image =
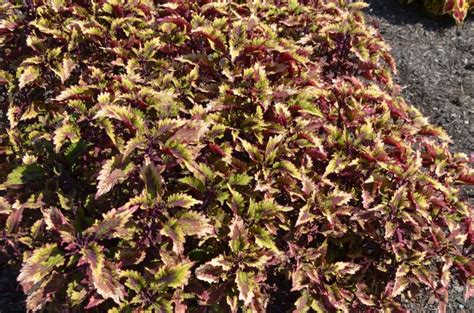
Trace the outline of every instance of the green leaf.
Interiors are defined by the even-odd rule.
[[[179,254],[183,252],[185,239],[185,236],[192,236],[196,235],[199,237],[201,237],[212,234],[214,232],[213,228],[210,224],[208,219],[201,213],[196,212],[192,211],[184,211],[176,218],[172,218],[166,222],[162,229],[160,233],[172,239],[173,243],[173,251]]]
[[[47,244],[33,251],[31,255],[25,258],[19,275],[18,280],[23,287],[25,292],[27,292],[47,276],[51,275],[53,270],[54,269],[63,265],[65,261],[64,257],[60,254],[56,244]]]
[[[298,0],[289,0],[288,3],[288,10],[294,12],[292,11],[296,11],[299,7],[300,6]]]
[[[73,143],[77,143],[80,139],[81,138],[80,131],[79,127],[77,125],[67,122],[65,122],[61,127],[57,128],[54,134],[54,138],[53,140],[55,148],[56,153],[60,153],[59,152],[66,139],[68,139]]]
[[[181,254],[184,250],[185,235],[182,230],[178,227],[178,223],[177,220],[172,218],[172,219],[168,220],[161,230],[160,229],[160,234],[168,237],[172,239],[173,245],[173,251],[177,254]]]
[[[433,290],[436,290],[437,286],[438,285],[430,271],[429,271],[425,268],[423,266],[419,266],[421,267],[412,268],[411,272],[416,276],[418,280]]]
[[[35,27],[41,32],[45,34],[49,34],[57,38],[61,36],[62,35],[62,31],[53,25],[52,24],[49,19],[43,18],[39,18],[29,23],[31,24],[30,25]]]
[[[205,215],[199,212],[191,211],[186,211],[178,217],[177,221],[177,225],[186,236],[190,236],[195,235],[202,237],[213,233],[213,228],[210,224],[209,219],[205,217]]]
[[[170,266],[166,266],[162,268],[155,274],[154,279],[155,279],[154,284],[159,288],[169,288],[167,287],[176,288],[180,288],[187,284],[189,278],[191,274],[190,270],[193,264],[191,263],[184,263],[178,265]]]
[[[79,140],[79,141],[72,143],[65,149],[64,154],[65,159],[67,163],[72,164],[85,152],[90,145],[90,143],[86,143],[85,141]]]
[[[176,207],[190,208],[198,204],[202,204],[202,201],[194,199],[193,197],[183,193],[176,193],[178,194],[173,194],[168,197],[166,202],[167,206],[171,208]]]
[[[249,185],[252,179],[252,177],[246,174],[242,174],[238,173],[239,174],[235,174],[229,177],[229,182],[228,180],[229,185],[234,186],[234,185],[245,186]]]
[[[245,202],[244,198],[242,194],[235,190],[228,184],[228,189],[230,192],[232,196],[231,200],[229,201],[228,202],[229,207],[235,212],[241,212],[241,211],[243,208]]]
[[[208,125],[202,121],[190,121],[178,129],[174,134],[174,135],[169,138],[169,141],[174,141],[178,142],[182,144],[197,144],[206,133],[208,129]]]
[[[330,195],[326,200],[327,201],[327,205],[331,207],[336,207],[344,205],[348,203],[352,198],[352,194],[342,191],[336,188]]]
[[[257,221],[265,218],[270,219],[274,218],[277,213],[282,212],[288,212],[293,209],[290,207],[284,207],[275,203],[270,200],[264,200],[260,202],[256,203],[251,199],[248,210],[249,217]]]
[[[361,265],[356,264],[349,262],[336,262],[330,266],[329,271],[336,275],[341,277],[345,275],[352,275],[359,271],[361,267]]]
[[[84,94],[90,91],[88,86],[72,86],[60,92],[60,94],[54,99],[57,101],[63,101],[76,96]]]
[[[254,278],[255,274],[251,272],[244,272],[239,270],[236,274],[236,283],[238,288],[239,294],[239,299],[243,301],[246,306],[250,305],[255,296],[258,286]]]
[[[330,174],[334,173],[338,173],[348,165],[349,163],[342,154],[343,153],[336,153],[330,161],[327,166],[325,171],[322,177],[326,177]]]
[[[117,210],[113,209],[104,214],[103,215],[102,221],[96,221],[94,225],[85,230],[83,234],[86,236],[94,236],[95,239],[121,237],[127,234],[128,232],[127,228],[125,227],[128,222],[137,208],[130,208],[124,207]]]
[[[352,11],[359,11],[368,7],[369,7],[369,4],[365,2],[361,1],[354,1],[356,2],[348,3],[346,7]]]
[[[313,301],[311,303],[311,310],[312,308],[315,312],[316,313],[326,313],[327,311],[324,306],[321,302],[315,299],[313,299]]]
[[[121,153],[122,153],[122,157],[124,160],[128,158],[132,153],[137,151],[138,150],[143,150],[145,149],[147,145],[147,141],[145,137],[140,135],[138,135],[127,142],[123,149],[120,149]],[[116,146],[118,144],[118,140],[116,140],[116,137],[112,128],[110,134],[107,130],[107,132],[110,138],[114,137],[113,141]],[[104,122],[106,121],[105,119]]]
[[[0,197],[0,214],[8,214],[12,212],[12,206],[9,202],[8,200],[3,197]]]
[[[302,180],[302,176],[300,172],[296,166],[292,163],[288,161],[284,160],[280,162],[282,166],[293,178],[300,180]]]
[[[72,72],[75,68],[77,65],[71,58],[67,57],[66,56],[63,60],[62,65],[60,72],[60,75],[59,75],[62,82],[63,83],[69,78]]]
[[[259,247],[263,248],[267,248],[273,251],[278,253],[279,251],[274,242],[272,237],[268,231],[262,228],[257,227],[252,229],[252,233],[254,234],[256,243]]]
[[[114,119],[120,121],[126,125],[129,128],[136,130],[142,131],[146,128],[146,123],[141,114],[139,110],[131,108],[132,107],[121,106],[113,104],[109,104],[102,107],[96,114],[94,118],[96,119],[101,118],[107,118]]]
[[[260,152],[257,147],[253,146],[252,144],[247,141],[243,139],[240,139],[242,146],[244,149],[249,155],[252,160],[256,162],[261,162],[262,160],[262,156]]]
[[[390,205],[395,208],[400,209],[401,209],[408,206],[407,197],[407,189],[406,185],[402,185],[394,192],[392,197],[390,201]]]
[[[165,299],[161,298],[156,298],[158,299],[154,299],[153,303],[150,304],[150,309],[152,309],[151,313],[152,312],[167,313],[172,313],[173,311],[172,303],[169,301]]]
[[[54,11],[57,12],[64,8],[66,5],[66,4],[65,0],[50,0],[49,2]]]
[[[61,63],[56,67],[51,67],[51,70],[55,72],[56,75],[60,78],[62,83],[64,84],[70,76],[72,72],[75,68],[77,65],[70,57],[66,56],[65,58],[64,56],[62,63]]]
[[[180,182],[189,186],[201,192],[204,192],[205,188],[205,186],[202,181],[192,176],[185,176],[187,177],[180,178],[179,181]]]
[[[134,291],[138,294],[144,289],[145,289],[147,285],[146,281],[140,273],[136,271],[131,270],[127,270],[125,271],[121,271],[120,276],[126,278],[125,286]]]
[[[51,48],[45,51],[45,56],[44,56],[47,62],[51,62],[55,61],[59,57],[62,52],[62,51],[61,47],[53,47],[55,48]]]
[[[21,185],[41,180],[44,176],[44,172],[43,168],[38,165],[34,164],[28,165],[23,165],[16,168],[8,175],[6,181],[0,185],[0,189],[18,185]]]
[[[3,70],[0,70],[0,85],[6,84],[10,84],[12,82],[13,78],[11,74]]]
[[[151,59],[159,47],[164,45],[166,44],[162,42],[160,38],[156,37],[152,39],[145,42],[143,46],[138,53],[145,59],[147,60]]]
[[[278,151],[279,146],[283,144],[283,141],[285,137],[284,135],[277,135],[279,136],[274,136],[270,138],[268,140],[265,152],[265,161],[269,163],[275,162],[274,161],[277,156],[279,152]]]
[[[67,295],[73,307],[74,307],[82,303],[86,297],[87,293],[87,290],[76,282],[77,281],[73,281],[68,284],[67,291]]]

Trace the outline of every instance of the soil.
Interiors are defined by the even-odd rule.
[[[16,281],[16,277],[19,276],[17,272],[8,267],[0,267],[0,313],[21,313],[26,312],[25,305],[25,297],[19,286]]]
[[[474,157],[474,13],[469,16],[463,25],[457,27],[449,16],[433,16],[423,11],[420,7],[415,5],[411,7],[400,4],[398,0],[364,0],[371,5],[366,11],[367,15],[367,21],[375,24],[386,41],[392,48],[392,54],[395,59],[398,68],[397,83],[402,87],[402,91],[407,101],[422,111],[425,116],[429,117],[431,122],[436,125],[441,126],[446,130],[453,140],[452,151],[465,153]],[[474,312],[474,299],[464,302],[464,288],[454,281],[449,296],[448,312],[453,313]],[[424,292],[411,301],[405,301],[407,307],[413,312],[437,312],[437,302],[431,294]],[[463,193],[470,203],[474,203],[474,188],[464,188]]]
[[[461,151],[470,154],[474,152],[474,21],[472,13],[463,25],[456,27],[452,19],[448,16],[432,16],[415,6],[400,5],[397,0],[365,0],[371,6],[366,10],[368,22],[373,21],[377,24],[382,35],[392,48],[392,54],[396,61],[398,68],[398,82],[403,88],[403,92],[407,101],[419,108],[434,124],[442,126],[446,129],[453,139],[453,151]]]
[[[445,128],[453,140],[452,150],[474,156],[474,19],[472,14],[462,26],[456,27],[449,17],[435,17],[423,12],[418,6],[408,7],[400,5],[398,0],[366,0],[371,6],[366,10],[367,21],[375,23],[386,40],[392,46],[392,52],[398,67],[397,81],[403,88],[403,93],[407,100],[422,111],[432,122]],[[24,296],[19,289],[16,280],[17,273],[6,267],[0,267],[0,313],[14,313],[25,312]],[[474,312],[474,300],[464,301],[464,288],[454,282],[450,292],[448,311],[453,313]],[[412,312],[437,312],[437,303],[429,293],[423,293],[410,301],[406,300],[407,306]],[[474,203],[474,188],[466,188],[463,194]],[[281,308],[269,309],[273,312],[282,312]],[[3,119],[0,115],[0,125]]]

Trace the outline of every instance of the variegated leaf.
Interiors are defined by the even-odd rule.
[[[125,291],[118,279],[118,274],[113,264],[107,260],[103,252],[104,248],[97,244],[93,243],[87,247],[83,248],[81,252],[83,262],[87,263],[91,271],[92,281],[97,292],[100,295],[105,299],[112,299],[115,303],[120,304],[123,300],[125,296]]]

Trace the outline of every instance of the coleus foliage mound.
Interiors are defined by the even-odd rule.
[[[401,300],[425,289],[435,294],[445,310],[450,282],[456,278],[466,285],[466,299],[474,294],[472,244],[474,239],[473,208],[461,200],[458,185],[474,181],[468,156],[448,151],[449,137],[404,101],[392,79],[394,67],[388,48],[376,30],[364,22],[362,2],[330,1],[263,1],[42,0],[10,1],[0,3],[0,84],[8,96],[0,140],[0,201],[1,249],[11,264],[22,263],[18,280],[26,294],[28,310],[124,312],[263,312],[272,310],[366,312],[402,310]]]
[[[402,3],[413,3],[417,2],[422,3],[423,7],[429,12],[433,14],[441,15],[448,14],[453,17],[457,24],[461,24],[465,19],[469,11],[470,10],[474,10],[474,0],[401,0]]]

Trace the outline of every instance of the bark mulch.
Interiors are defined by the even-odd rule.
[[[462,26],[457,27],[449,16],[436,17],[424,12],[419,6],[408,6],[399,4],[399,0],[364,0],[371,5],[366,11],[367,17],[366,21],[375,23],[385,40],[392,48],[392,54],[397,64],[398,69],[397,82],[402,88],[405,99],[423,112],[433,124],[441,126],[446,130],[453,140],[452,151],[463,152],[469,155],[474,155],[474,14],[470,15]],[[474,299],[464,302],[464,288],[453,281],[449,299],[448,312],[453,313],[474,312]],[[432,295],[426,292],[410,302],[407,306],[412,312],[437,312],[437,303]],[[474,188],[464,188],[463,192],[470,202],[474,204]]]

